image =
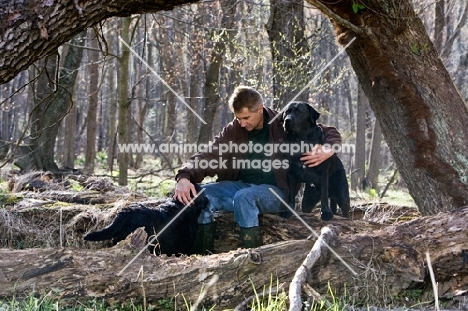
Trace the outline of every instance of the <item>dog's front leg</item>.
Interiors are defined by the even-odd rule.
[[[333,214],[330,209],[329,204],[329,185],[329,173],[328,175],[329,168],[329,164],[326,162],[322,164],[323,168],[320,181],[321,181],[321,219],[327,221],[332,219],[333,218]]]
[[[287,200],[287,204],[293,209],[295,209],[295,199],[298,189],[297,183],[298,183],[297,179],[295,178],[294,174],[288,173],[287,177],[289,189],[289,194]]]
[[[316,205],[321,199],[321,194],[320,187],[316,186],[313,184],[309,184],[305,183],[304,191],[301,204],[301,208],[302,212],[306,213],[310,213]]]

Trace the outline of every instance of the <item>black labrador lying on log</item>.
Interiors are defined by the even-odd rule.
[[[84,236],[84,240],[91,241],[97,241],[112,240],[114,245],[123,240],[131,233],[138,228],[144,227],[149,240],[156,235],[157,237],[149,247],[150,251],[155,254],[178,255],[183,254],[190,255],[194,245],[198,228],[197,219],[202,209],[208,205],[208,199],[204,196],[200,186],[195,184],[198,195],[192,204],[184,209],[184,204],[176,200],[172,199],[154,208],[150,208],[138,203],[134,203],[122,209],[117,215],[112,224],[100,231],[92,232]],[[161,234],[160,231],[170,223],[170,224]]]
[[[331,220],[334,214],[337,214],[337,205],[338,203],[344,217],[349,217],[350,204],[349,189],[345,171],[342,163],[336,154],[319,165],[312,168],[305,166],[299,159],[306,150],[302,150],[293,154],[289,153],[289,169],[288,176],[290,196],[288,204],[293,204],[295,196],[297,192],[297,182],[305,183],[305,188],[303,198],[301,203],[303,212],[310,212],[320,200],[321,204],[321,218],[324,220]],[[290,102],[283,112],[283,124],[287,137],[288,144],[311,145],[324,144],[324,135],[321,129],[316,122],[320,115],[313,107],[304,102]],[[330,197],[330,204],[328,200]]]

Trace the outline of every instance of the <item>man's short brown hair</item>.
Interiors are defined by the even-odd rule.
[[[232,112],[237,113],[235,112],[240,112],[244,108],[248,108],[252,113],[258,109],[259,105],[263,104],[263,100],[261,94],[252,87],[244,86],[238,86],[234,91],[229,100],[229,106]]]

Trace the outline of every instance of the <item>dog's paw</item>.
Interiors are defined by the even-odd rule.
[[[333,213],[329,211],[325,211],[327,212],[321,212],[321,219],[325,221],[328,221],[333,219]]]
[[[285,219],[291,218],[290,217],[294,214],[290,211],[288,210],[286,211],[282,211],[278,213],[279,216]]]

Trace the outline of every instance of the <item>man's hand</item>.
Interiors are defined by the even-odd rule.
[[[315,145],[312,150],[303,154],[303,155],[300,159],[303,163],[309,167],[314,167],[319,165],[329,158],[334,154],[333,150],[330,148],[325,148],[324,149],[322,145]]]
[[[185,204],[186,205],[191,201],[192,197],[195,197],[197,193],[194,185],[186,178],[182,178],[178,180],[175,190],[173,198]]]

